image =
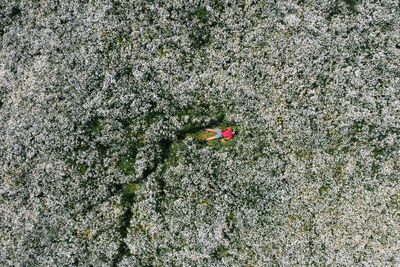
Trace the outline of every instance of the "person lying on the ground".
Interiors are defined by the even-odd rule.
[[[234,131],[229,127],[225,127],[222,129],[217,128],[213,129],[205,129],[205,131],[215,132],[217,134],[213,137],[211,137],[204,140],[204,142],[211,141],[209,140],[221,139],[225,142],[226,141],[232,139],[233,135],[234,135],[237,133]]]

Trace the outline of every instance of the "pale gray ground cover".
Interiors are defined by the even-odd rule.
[[[143,1],[5,1],[0,2],[0,265],[5,266],[257,266],[276,265],[400,265],[399,106],[400,1],[243,1]],[[241,133],[226,145],[215,142],[208,145],[201,144],[190,134],[202,128],[223,124],[232,125]]]

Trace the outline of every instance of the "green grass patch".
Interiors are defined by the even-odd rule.
[[[72,159],[73,158],[68,158],[65,162],[73,168],[79,171],[79,172],[82,176],[85,175],[86,171],[87,171],[88,165],[84,163],[80,164],[77,163],[76,160]]]
[[[225,247],[221,245],[220,244],[212,254],[213,257],[217,259],[220,259],[229,255],[231,255],[228,252],[228,248]]]
[[[140,184],[138,183],[129,183],[124,185],[123,186],[123,194],[126,195],[133,195],[136,190],[137,190]]]
[[[117,168],[124,174],[127,175],[131,175],[135,173],[134,165],[134,161],[132,159],[126,158],[125,159],[121,159],[117,164]]]
[[[104,126],[102,122],[102,118],[97,116],[93,118],[86,124],[86,129],[89,134],[93,133],[94,132],[98,132],[104,129]]]
[[[139,183],[127,183],[129,184],[124,184],[122,187],[122,201],[123,205],[126,205],[126,203],[132,203],[135,193],[139,188],[141,184]]]
[[[87,169],[87,165],[84,163],[82,164],[81,164],[80,168],[80,172],[82,176],[85,175]]]
[[[73,158],[68,158],[66,161],[66,163],[72,166],[76,166],[76,160],[72,159]]]
[[[322,196],[326,194],[326,193],[329,189],[329,187],[324,185],[325,186],[321,186],[319,189],[319,194]]]
[[[171,144],[168,156],[165,162],[166,165],[169,166],[177,166],[177,162],[181,159],[179,158],[181,157],[177,156],[177,152],[181,149],[183,145],[182,141],[176,141]]]

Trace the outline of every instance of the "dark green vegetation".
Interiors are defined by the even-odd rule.
[[[399,5],[390,1],[225,1],[217,0],[195,1],[71,1],[60,3],[53,1],[18,1],[4,0],[0,7],[0,266],[154,266],[399,265],[399,134],[399,31]],[[240,134],[226,143],[216,140],[205,144],[198,141],[214,135],[201,130],[225,126],[240,130]]]

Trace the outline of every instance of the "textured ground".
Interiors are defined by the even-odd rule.
[[[0,7],[0,265],[5,266],[256,266],[279,265],[400,265],[400,260],[400,144],[400,1],[345,0],[325,1],[177,0],[91,1],[2,0]],[[203,134],[201,128],[229,125],[240,131],[238,136],[225,144],[218,141],[202,144],[196,139]]]

